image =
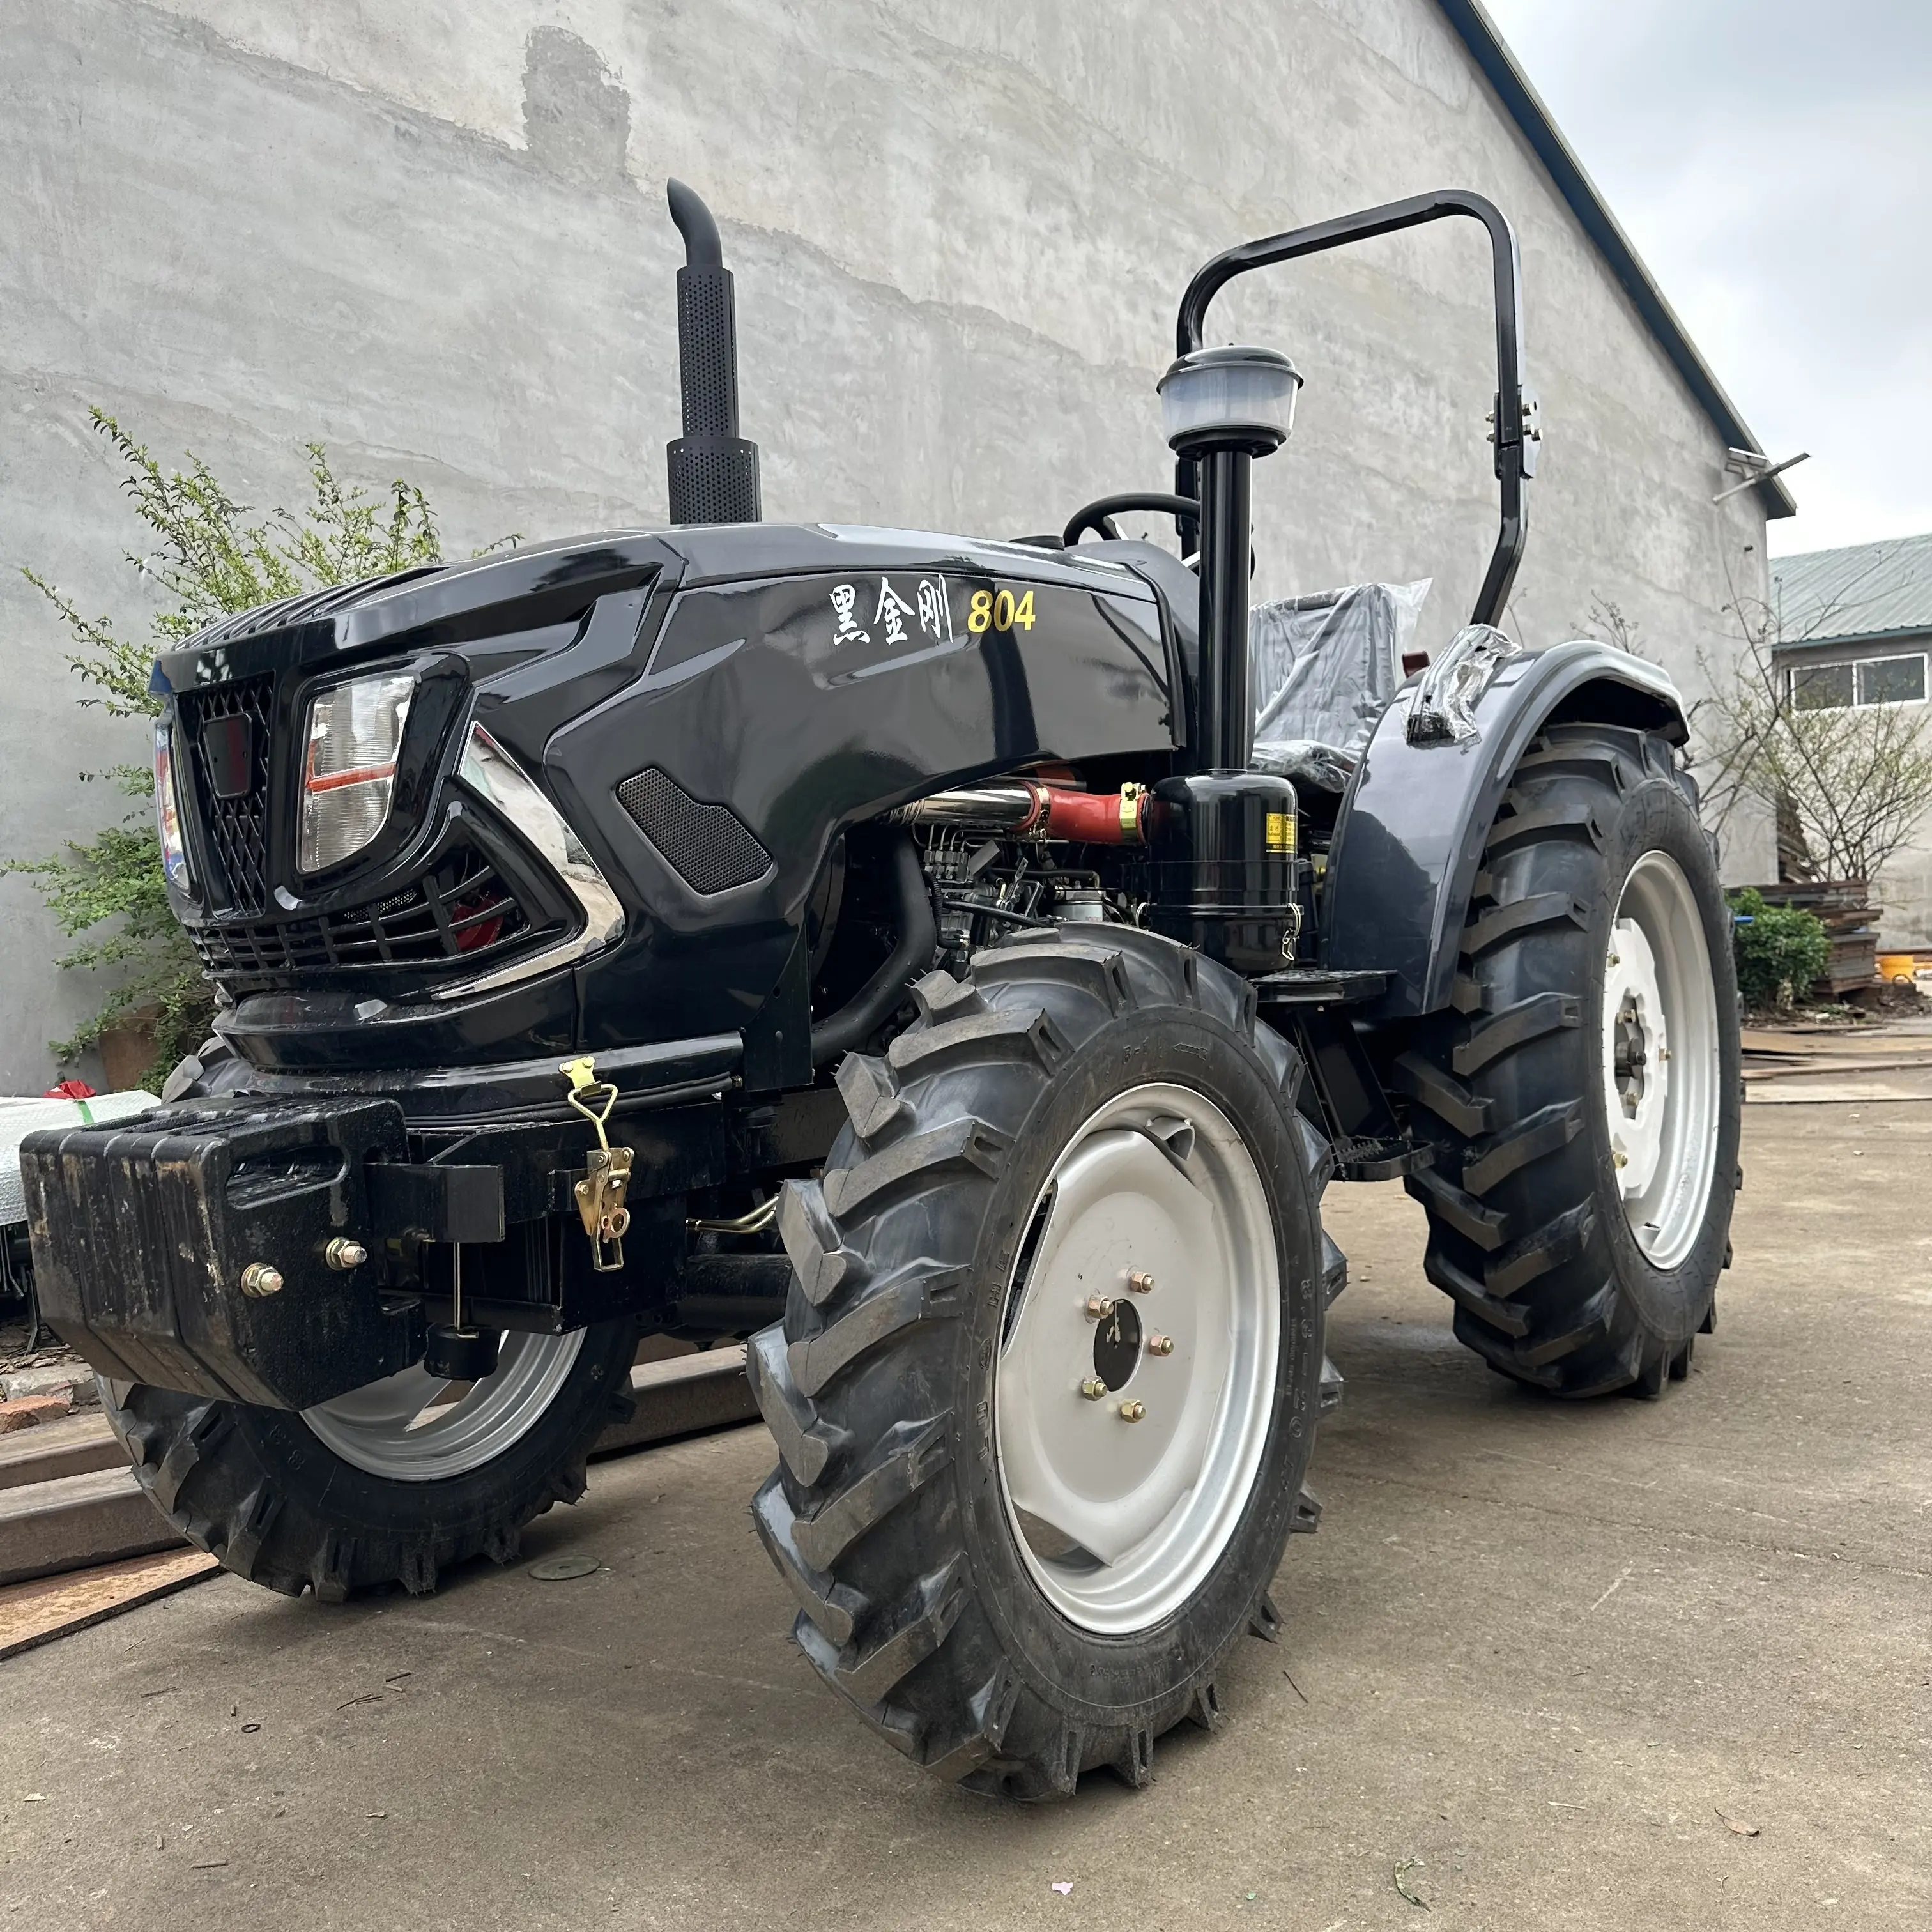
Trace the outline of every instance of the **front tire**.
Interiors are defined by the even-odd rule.
[[[311,1593],[324,1602],[398,1584],[414,1594],[434,1592],[441,1571],[482,1554],[502,1564],[515,1558],[523,1526],[555,1502],[574,1503],[585,1491],[587,1450],[602,1430],[634,1412],[628,1377],[636,1348],[636,1322],[627,1318],[559,1335],[506,1334],[497,1372],[447,1402],[436,1400],[440,1386],[420,1365],[299,1414],[229,1402],[149,1386],[102,1382],[104,1405],[144,1490],[189,1542],[216,1556],[230,1570],[284,1594]],[[217,1035],[176,1065],[162,1090],[164,1104],[245,1089],[252,1070]]]
[[[632,1414],[628,1373],[635,1350],[635,1324],[626,1318],[560,1336],[510,1335],[498,1372],[448,1403],[430,1406],[438,1386],[419,1366],[302,1414],[229,1402],[145,1385],[103,1383],[103,1403],[143,1489],[185,1538],[239,1575],[280,1592],[338,1602],[360,1590],[398,1584],[414,1594],[434,1591],[441,1570],[481,1554],[503,1563],[514,1558],[522,1527],[555,1502],[574,1502],[584,1491],[586,1453],[602,1428]]]
[[[794,1636],[816,1669],[890,1742],[946,1780],[1024,1799],[1067,1794],[1082,1770],[1108,1764],[1136,1785],[1148,1780],[1155,1738],[1184,1717],[1218,1722],[1216,1676],[1231,1646],[1258,1618],[1295,1517],[1319,1406],[1324,1268],[1317,1206],[1328,1149],[1295,1107],[1302,1069],[1286,1042],[1256,1021],[1251,990],[1222,969],[1153,935],[1108,928],[1022,940],[978,955],[969,984],[935,972],[914,988],[920,1016],[880,1059],[848,1056],[838,1076],[850,1117],[819,1181],[790,1184],[778,1220],[796,1272],[784,1322],[754,1338],[749,1368],[782,1461],[754,1504],[758,1532],[802,1606]],[[1089,1294],[1118,1312],[1089,1318]]]
[[[1488,839],[1462,938],[1453,1005],[1395,1064],[1435,1161],[1406,1184],[1429,1214],[1426,1273],[1456,1303],[1455,1334],[1502,1374],[1557,1395],[1582,1397],[1629,1388],[1652,1397],[1688,1373],[1696,1334],[1711,1330],[1738,1172],[1740,1049],[1728,910],[1691,790],[1663,740],[1634,730],[1583,724],[1548,728],[1520,762]]]

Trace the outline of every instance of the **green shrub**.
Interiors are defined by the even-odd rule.
[[[423,493],[400,480],[374,498],[336,478],[320,445],[308,446],[312,500],[300,513],[280,509],[259,524],[191,452],[185,472],[166,471],[112,418],[96,410],[92,420],[123,466],[122,487],[154,548],[125,556],[136,575],[164,592],[170,605],[153,615],[151,638],[124,637],[106,617],[92,619],[33,569],[23,573],[50,601],[72,644],[68,664],[86,688],[77,700],[121,717],[158,716],[160,704],[148,688],[154,660],[218,618],[311,588],[343,584],[441,560],[437,526]],[[64,934],[82,942],[56,962],[65,968],[112,970],[115,981],[98,1011],[68,1040],[50,1043],[59,1061],[70,1062],[126,1014],[152,1010],[157,1054],[144,1079],[152,1085],[208,1034],[214,994],[170,908],[164,886],[149,767],[142,764],[82,776],[109,783],[140,802],[97,837],[38,860],[0,860],[0,870],[33,876]]]
[[[1741,998],[1747,1008],[1785,1008],[1808,993],[1811,984],[1826,972],[1830,955],[1830,940],[1823,922],[1808,910],[1769,905],[1758,891],[1748,888],[1730,895],[1734,914],[1733,946]]]

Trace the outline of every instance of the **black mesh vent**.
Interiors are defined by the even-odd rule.
[[[228,886],[230,906],[244,914],[260,911],[268,899],[268,777],[274,680],[272,673],[182,693],[176,698],[182,731],[190,748],[208,842]],[[247,720],[249,726],[248,790],[238,796],[220,797],[202,735],[206,726],[236,716]]]
[[[248,925],[208,925],[190,929],[190,937],[206,970],[226,985],[262,986],[290,983],[314,976],[456,962],[477,970],[533,934],[532,918],[486,860],[472,848],[460,845],[444,855],[432,870],[401,890],[373,903],[300,920]]]
[[[660,769],[649,768],[624,781],[616,790],[619,802],[674,870],[694,892],[710,896],[763,878],[773,863],[768,852],[728,806],[694,800]]]
[[[689,436],[667,445],[669,496],[672,520],[682,525],[757,521],[760,516],[759,451],[755,443],[741,439]]]
[[[728,270],[682,270],[676,277],[682,428],[686,437],[735,437],[736,432],[735,316],[732,279]]]

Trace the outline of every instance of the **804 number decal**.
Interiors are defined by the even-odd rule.
[[[955,643],[953,587],[949,579],[939,574],[920,578],[910,596],[895,585],[890,574],[880,575],[875,600],[868,579],[832,585],[830,594],[833,623],[830,642],[834,649],[850,645],[870,646],[876,630],[888,646],[904,646],[912,638],[914,625],[923,636],[938,644]],[[972,637],[1033,629],[1035,621],[1034,592],[1024,588],[1017,595],[1010,589],[981,588],[970,592],[965,628]]]
[[[966,624],[969,633],[976,635],[991,631],[1004,632],[1016,628],[1030,631],[1035,622],[1034,591],[1027,589],[1016,599],[1012,591],[1003,588],[996,592],[981,588],[971,593]]]

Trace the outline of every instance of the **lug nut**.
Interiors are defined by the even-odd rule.
[[[1150,1273],[1139,1269],[1129,1272],[1126,1284],[1132,1292],[1143,1294],[1151,1292],[1155,1286],[1155,1280]]]
[[[1089,1401],[1096,1401],[1104,1399],[1108,1392],[1107,1386],[1104,1381],[1096,1377],[1086,1378],[1080,1384],[1079,1393]]]
[[[242,1274],[240,1285],[243,1294],[255,1298],[269,1297],[282,1291],[285,1280],[279,1270],[270,1264],[257,1261],[246,1266]]]
[[[349,1271],[362,1266],[368,1258],[367,1249],[360,1243],[348,1238],[334,1238],[327,1244],[323,1253],[326,1264],[330,1268],[340,1271]]]
[[[1613,1150],[1613,1163],[1617,1168],[1621,1169],[1627,1166],[1628,1163],[1628,1156],[1622,1150]]]
[[[1123,1420],[1130,1423],[1137,1422],[1144,1417],[1146,1412],[1144,1403],[1138,1400],[1128,1400],[1120,1404],[1118,1412]]]
[[[1172,1356],[1174,1345],[1172,1337],[1158,1333],[1153,1333],[1149,1335],[1147,1342],[1148,1352],[1152,1355],[1160,1357]]]
[[[1114,1312],[1115,1304],[1114,1298],[1096,1295],[1089,1297],[1085,1304],[1085,1312],[1089,1320],[1097,1321],[1103,1320]]]

